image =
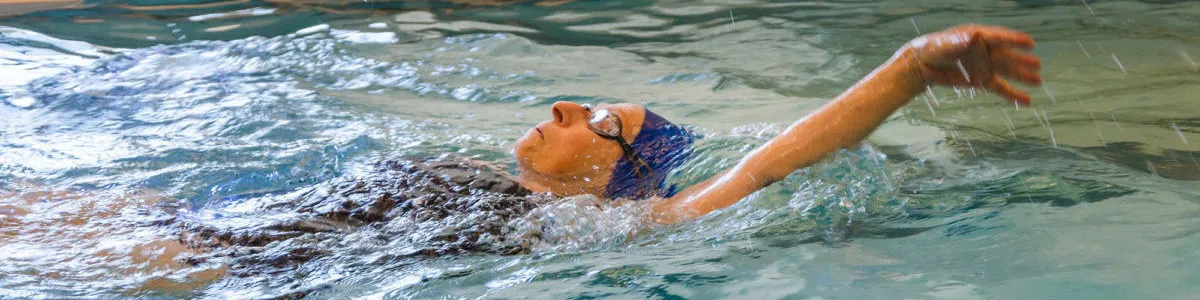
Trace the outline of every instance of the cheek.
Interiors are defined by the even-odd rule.
[[[586,166],[590,166],[590,162],[595,156],[591,153],[595,150],[590,143],[586,144],[574,143],[564,143],[550,147],[536,158],[547,173],[561,175],[577,174],[587,170]]]
[[[544,173],[556,175],[585,175],[591,177],[595,177],[594,173],[611,170],[610,164],[615,164],[615,159],[612,153],[615,149],[619,153],[620,149],[614,145],[606,145],[604,139],[587,137],[582,139],[577,139],[571,142],[548,146],[543,153],[539,153],[535,159],[539,163],[535,167]]]

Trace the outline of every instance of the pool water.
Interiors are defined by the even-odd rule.
[[[1187,1],[598,1],[493,2],[489,1],[250,1],[219,2],[55,1],[0,3],[0,148],[0,298],[261,298],[286,297],[388,299],[478,298],[1005,299],[1190,299],[1200,283],[1200,142],[1200,4]],[[857,81],[912,37],[958,24],[974,22],[1009,26],[1034,35],[1044,64],[1045,87],[1030,89],[1035,105],[1019,108],[979,91],[936,88],[893,116],[861,146],[841,152],[729,207],[694,221],[661,228],[638,228],[636,204],[598,209],[579,198],[551,205],[528,220],[549,224],[546,242],[529,254],[390,259],[403,243],[372,241],[361,231],[328,245],[331,255],[282,269],[243,276],[219,276],[221,262],[156,267],[150,262],[170,255],[159,245],[178,236],[167,220],[229,209],[232,196],[297,190],[342,176],[360,176],[370,163],[389,157],[434,157],[447,153],[493,162],[514,170],[511,145],[535,123],[549,118],[554,101],[639,103],[702,134],[695,156],[670,180],[689,185],[716,173]]]

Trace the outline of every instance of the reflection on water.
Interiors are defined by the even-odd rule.
[[[1198,158],[1196,28],[1200,5],[1154,1],[1011,1],[980,3],[888,1],[878,3],[721,1],[520,2],[501,5],[487,1],[237,1],[169,4],[130,1],[3,6],[0,33],[0,79],[0,254],[0,298],[161,296],[180,297],[282,296],[411,298],[602,297],[1047,298],[1178,298],[1193,294],[1200,264],[1191,254],[1196,247]],[[641,205],[578,197],[550,203],[512,221],[514,237],[536,231],[541,237],[528,254],[385,258],[412,245],[406,241],[372,242],[379,232],[399,228],[453,231],[448,223],[367,225],[347,234],[263,245],[284,252],[304,246],[325,252],[269,272],[240,272],[235,258],[169,246],[181,230],[176,218],[228,214],[227,200],[252,195],[242,207],[280,195],[355,177],[370,177],[373,162],[400,157],[436,157],[445,153],[511,166],[510,145],[533,123],[547,118],[553,101],[641,103],[704,134],[694,157],[670,179],[685,186],[706,179],[854,82],[914,35],[969,21],[1009,25],[1033,33],[1045,63],[1046,88],[1034,91],[1034,107],[1016,109],[975,91],[936,89],[893,118],[865,146],[844,152],[755,194],[731,208],[683,225],[649,229],[640,225]]]

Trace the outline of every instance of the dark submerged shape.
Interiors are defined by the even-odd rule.
[[[540,204],[553,199],[548,196],[532,194],[491,165],[459,158],[429,161],[391,160],[376,164],[367,177],[344,177],[293,193],[246,200],[255,202],[228,205],[257,205],[244,214],[211,213],[183,219],[183,240],[193,247],[212,250],[210,256],[234,256],[230,273],[242,276],[274,271],[267,267],[285,267],[342,251],[338,245],[365,243],[361,240],[346,241],[348,235],[355,233],[375,235],[366,241],[384,245],[402,245],[388,253],[394,257],[431,256],[468,253],[513,254],[526,253],[539,238],[537,233],[520,234],[509,221],[523,217]]]

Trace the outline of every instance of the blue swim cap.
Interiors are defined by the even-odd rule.
[[[634,140],[630,145],[636,155],[647,164],[650,170],[623,157],[618,161],[612,177],[606,189],[606,196],[612,198],[644,199],[653,196],[671,197],[677,192],[674,186],[665,185],[667,175],[674,169],[683,164],[693,151],[692,146],[694,137],[691,131],[669,122],[660,116],[646,109],[645,118],[640,131]]]

